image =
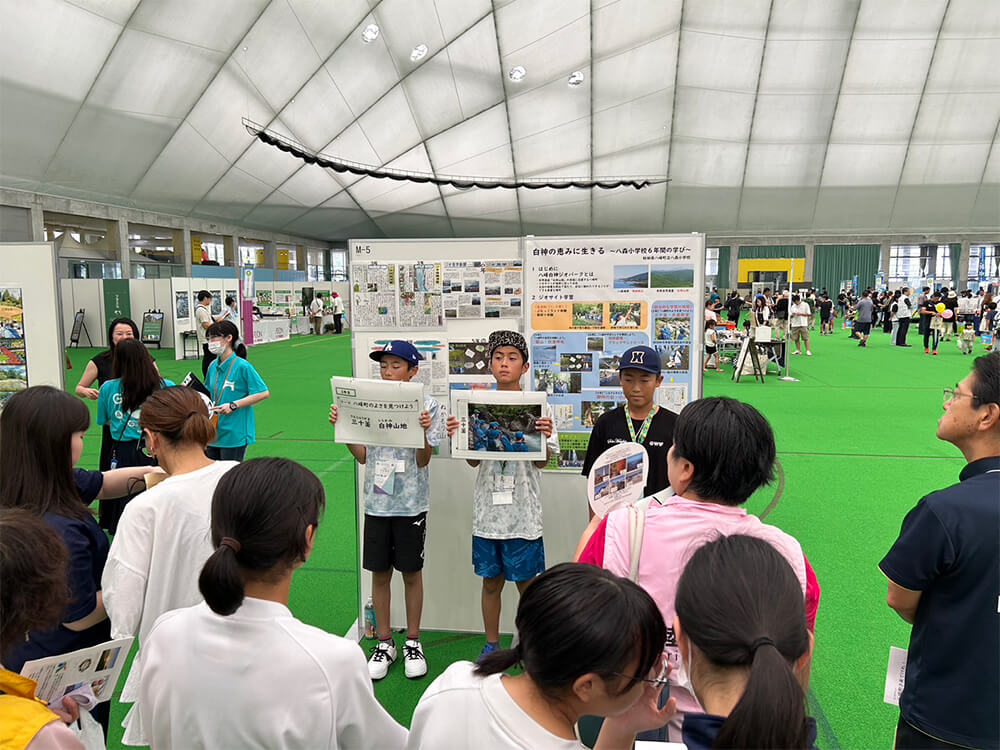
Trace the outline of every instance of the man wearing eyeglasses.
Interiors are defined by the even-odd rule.
[[[899,537],[878,567],[888,579],[888,603],[912,628],[895,742],[895,748],[1000,747],[1000,518],[1000,351],[975,359],[972,372],[954,388],[945,390],[944,412],[938,423],[937,437],[958,447],[967,462],[958,484],[924,496],[903,520]]]

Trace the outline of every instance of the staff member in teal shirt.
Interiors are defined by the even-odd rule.
[[[234,355],[233,347],[239,342],[239,332],[235,325],[228,321],[216,322],[207,329],[208,350],[217,357],[209,366],[206,383],[218,416],[216,439],[206,448],[206,454],[210,459],[242,461],[248,446],[256,441],[253,406],[269,397],[269,392],[266,385],[249,362]]]

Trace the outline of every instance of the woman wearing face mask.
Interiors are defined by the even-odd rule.
[[[234,297],[228,296],[225,299],[225,308],[220,315],[214,316],[215,322],[229,321],[236,327],[238,336],[241,332],[240,323],[240,315],[237,301]],[[235,353],[243,359],[247,359],[247,351],[246,347],[242,342],[238,342],[233,348]]]
[[[217,460],[242,461],[248,446],[256,441],[253,406],[269,397],[267,386],[249,362],[236,356],[233,349],[239,342],[239,332],[231,322],[223,321],[212,325],[207,331],[209,353],[215,354],[216,359],[209,365],[206,382],[218,418],[217,435],[206,450],[207,457]]]
[[[144,402],[139,421],[149,451],[170,476],[132,501],[124,511],[103,572],[102,587],[113,638],[138,637],[139,649],[121,693],[122,703],[137,701],[144,644],[155,619],[165,611],[194,605],[201,600],[197,582],[201,567],[213,551],[209,535],[212,494],[223,475],[239,464],[231,461],[211,461],[204,452],[215,433],[206,403],[198,393],[187,387],[169,387],[156,392]],[[124,744],[143,745],[148,743],[139,720],[139,712],[134,706],[125,718]]]
[[[575,725],[583,715],[606,716],[595,748],[630,748],[637,732],[662,726],[675,711],[672,699],[661,710],[655,706],[665,677],[662,647],[668,631],[652,597],[630,581],[593,567],[568,563],[555,566],[532,580],[520,598],[515,622],[520,639],[516,648],[496,651],[482,658],[478,665],[457,661],[429,686],[415,709],[407,749],[474,747],[531,748],[535,750],[581,750]],[[512,676],[504,672],[518,664],[524,671]]]
[[[675,608],[674,632],[692,692],[706,713],[688,713],[683,721],[682,740],[689,750],[717,747],[736,748],[814,748],[817,723],[806,715],[806,696],[813,641],[807,626],[801,591],[796,575],[784,557],[766,541],[748,536],[719,537],[695,550],[678,581]]]

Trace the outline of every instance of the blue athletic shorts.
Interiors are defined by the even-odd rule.
[[[525,581],[533,578],[545,570],[544,547],[542,537],[534,540],[516,539],[495,540],[472,536],[472,560],[476,574],[484,578],[496,578],[502,576],[509,581]]]

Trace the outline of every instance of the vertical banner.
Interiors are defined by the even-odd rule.
[[[528,332],[531,364],[529,389],[546,390],[560,436],[560,454],[548,467],[575,471],[581,468],[591,429],[598,416],[624,402],[618,376],[619,359],[627,348],[647,344],[660,353],[663,381],[655,399],[662,406],[678,413],[685,403],[702,395],[703,297],[705,262],[704,234],[668,236],[568,238],[528,238],[525,242],[525,278]]]
[[[129,280],[125,279],[105,279],[102,283],[103,287],[105,320],[105,328],[109,327],[112,320],[121,317],[131,318]]]
[[[240,297],[239,306],[241,318],[241,339],[248,344],[254,342],[254,318],[253,314],[255,283],[253,267],[243,267],[240,274]]]
[[[24,330],[24,318],[22,294],[21,288],[9,286],[0,283],[0,410],[11,395],[28,387],[27,370],[27,357]]]

